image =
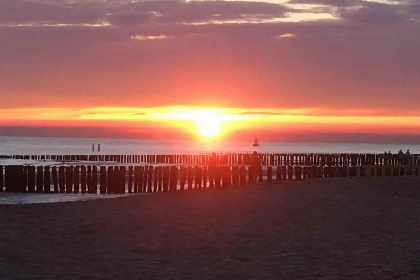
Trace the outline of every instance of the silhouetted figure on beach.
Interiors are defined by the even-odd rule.
[[[405,154],[404,162],[405,164],[409,164],[411,160],[411,154],[409,150],[407,150]]]
[[[403,164],[404,160],[404,156],[405,156],[402,150],[399,150],[398,155],[399,164]]]
[[[208,164],[208,172],[210,184],[210,187],[214,187],[214,179],[216,171],[217,165],[217,160],[216,153],[212,153],[209,159]]]
[[[254,151],[251,158],[251,169],[252,175],[255,181],[261,167],[261,159],[259,157],[257,152],[255,151]]]
[[[391,164],[392,158],[393,156],[391,152],[389,151],[384,153],[385,164],[387,165]]]

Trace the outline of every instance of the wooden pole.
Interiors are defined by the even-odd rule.
[[[268,183],[272,183],[272,168],[273,167],[269,166],[267,168],[267,179]]]
[[[147,188],[147,192],[151,192],[152,190],[152,184],[153,168],[154,170],[153,166],[150,165],[148,169],[148,173]]]
[[[119,194],[124,194],[126,192],[126,188],[125,184],[126,180],[125,181],[126,175],[126,167],[124,166],[120,166],[119,171],[119,185],[118,183],[119,189]]]
[[[28,192],[33,193],[35,192],[35,178],[36,174],[35,170],[35,166],[29,166],[28,169]]]
[[[208,180],[208,171],[207,167],[203,167],[203,188],[206,189],[207,189],[208,185],[207,186]]]
[[[72,193],[73,189],[73,166],[70,166],[66,167],[66,193]]]
[[[178,168],[176,166],[172,166],[170,169],[170,183],[169,190],[171,191],[175,191],[177,186]]]
[[[251,166],[248,166],[247,174],[248,176],[248,185],[250,185],[254,184],[254,173]]]
[[[188,167],[188,171],[187,176],[188,180],[187,185],[187,190],[191,190],[192,189],[193,181],[193,169],[190,167]]]
[[[187,168],[186,168],[182,166],[180,168],[180,189],[182,192],[185,188],[186,179],[187,173]]]
[[[302,167],[300,166],[296,166],[294,167],[295,175],[295,179],[298,180],[302,180]]]
[[[97,194],[97,189],[98,181],[97,183],[98,176],[97,178],[98,173],[97,170],[98,172],[97,166],[93,166],[92,170],[92,174],[91,185],[90,192],[88,193]]]
[[[100,169],[100,194],[106,194],[107,192],[107,171],[106,166],[101,166]]]
[[[51,191],[50,187],[51,183],[50,176],[50,168],[49,166],[45,166],[44,169],[44,192],[46,193],[50,193]]]
[[[153,190],[154,192],[158,192],[158,180],[159,182],[158,173],[158,167],[155,167],[153,176],[154,178],[153,186]]]
[[[222,169],[222,167],[216,167],[215,172],[215,188],[219,189],[221,186]]]
[[[288,167],[287,165],[287,172],[288,178],[286,179],[291,180],[293,179],[293,167],[289,165]]]
[[[4,185],[3,182],[3,178],[4,170],[3,166],[0,166],[0,192],[3,192]]]
[[[74,189],[74,193],[79,193],[80,183],[79,174],[80,176],[80,166],[75,166],[73,172]]]
[[[64,166],[60,166],[59,169],[59,185],[60,193],[64,193],[65,191],[65,170]]]
[[[58,183],[58,179],[57,168],[58,167],[54,166],[52,168],[52,173],[54,189],[54,193],[59,193]]]
[[[282,180],[281,167],[282,166],[277,166],[276,171],[276,181],[280,181]]]
[[[239,170],[238,166],[233,166],[232,169],[232,186],[234,187],[238,187],[239,185]]]
[[[36,184],[36,192],[38,193],[42,193],[43,191],[43,167],[41,166],[37,166],[37,174],[36,179],[37,177]]]
[[[129,166],[128,171],[128,193],[132,193],[133,191],[133,166]]]
[[[240,166],[239,171],[239,182],[240,186],[245,186],[246,184],[246,170],[245,166]]]
[[[81,166],[81,191],[82,193],[86,193],[87,191],[87,171],[86,166],[82,165],[84,166]]]

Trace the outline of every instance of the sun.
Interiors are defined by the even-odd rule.
[[[220,133],[221,129],[221,125],[219,120],[214,118],[211,118],[207,119],[203,119],[199,121],[198,120],[198,125],[200,134],[204,137],[211,138],[217,137]]]

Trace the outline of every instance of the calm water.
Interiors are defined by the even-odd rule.
[[[379,153],[386,151],[396,152],[400,149],[406,150],[409,149],[413,153],[420,153],[420,145],[374,144],[346,143],[298,143],[270,142],[260,139],[260,147],[252,147],[253,139],[241,142],[229,142],[219,141],[206,143],[190,141],[156,140],[132,139],[66,138],[52,137],[53,138],[31,137],[4,137],[0,136],[0,154],[5,155],[30,154],[111,154],[196,154],[213,152],[224,153],[249,153],[255,150],[259,152],[276,153]],[[0,193],[0,204],[43,203],[71,201],[110,197],[114,196],[107,196],[72,194],[59,195],[49,194],[14,194]],[[0,160],[0,165],[17,164],[46,164],[41,162],[33,162],[14,160]],[[92,143],[101,143],[101,152],[92,152]]]
[[[252,147],[253,139],[249,139],[249,141],[218,141],[210,142],[190,141],[168,140],[122,139],[80,138],[40,137],[8,137],[0,136],[0,154],[6,155],[25,154],[30,154],[34,155],[39,154],[196,154],[213,152],[224,153],[248,153],[255,150],[264,153],[382,153],[385,151],[397,152],[400,148],[405,152],[408,148],[413,153],[420,153],[420,145],[394,144],[373,144],[351,143],[301,143],[271,142],[260,139],[260,147]],[[92,143],[101,143],[101,152],[92,152]]]

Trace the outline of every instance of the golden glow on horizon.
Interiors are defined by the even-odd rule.
[[[169,106],[167,107],[151,107],[147,108],[125,107],[59,108],[22,108],[0,109],[0,125],[29,126],[40,126],[61,127],[66,126],[83,127],[147,127],[152,130],[158,128],[173,128],[177,131],[186,132],[191,135],[197,135],[204,139],[221,138],[236,131],[244,132],[263,131],[273,131],[278,133],[291,132],[303,133],[310,131],[320,133],[328,131],[345,132],[360,132],[385,131],[403,133],[420,133],[420,115],[415,114],[409,115],[392,115],[388,112],[375,109],[351,110],[335,110],[323,108],[212,108],[185,106]]]

